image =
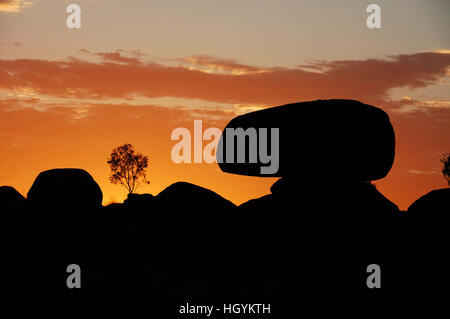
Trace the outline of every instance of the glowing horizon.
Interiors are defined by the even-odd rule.
[[[442,153],[450,151],[450,42],[447,34],[449,2],[438,1],[432,6],[419,1],[378,1],[383,11],[382,29],[370,31],[365,25],[365,4],[355,0],[342,3],[319,1],[286,1],[282,5],[277,1],[209,1],[181,2],[176,7],[164,1],[136,2],[79,0],[83,21],[81,29],[71,30],[65,26],[65,1],[2,1],[0,8],[0,142],[2,153],[0,164],[0,184],[12,186],[25,196],[38,173],[48,169],[65,167],[82,168],[89,172],[99,184],[104,194],[104,203],[123,201],[127,193],[118,186],[109,183],[106,159],[113,148],[130,142],[136,149],[149,157],[149,185],[139,188],[138,192],[158,193],[173,182],[186,181],[208,188],[237,204],[267,194],[276,179],[239,176],[222,173],[216,164],[173,164],[169,152],[174,143],[169,136],[175,127],[192,128],[194,119],[202,119],[205,126],[222,128],[236,115],[272,106],[308,100],[338,98],[355,99],[381,108],[389,114],[396,133],[396,156],[393,168],[386,178],[375,182],[379,191],[404,210],[416,199],[433,189],[446,187],[439,160]],[[324,188],[339,181],[324,181]]]

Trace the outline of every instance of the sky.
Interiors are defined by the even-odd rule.
[[[149,156],[148,184],[137,190],[156,194],[173,182],[186,181],[211,189],[237,204],[267,194],[276,179],[232,175],[221,172],[216,164],[174,164],[169,154],[175,142],[170,139],[172,130],[178,127],[192,128],[194,119],[202,119],[204,127],[224,127],[235,115],[276,105],[322,98],[351,98],[380,107],[389,114],[396,134],[396,156],[394,165],[387,177],[375,182],[379,190],[402,209],[406,209],[413,201],[430,190],[448,186],[441,173],[440,155],[450,150],[450,1],[403,0],[375,2],[381,7],[381,29],[369,29],[366,25],[368,1],[315,1],[197,0],[182,1],[94,0],[74,1],[52,0],[0,0],[0,185],[11,185],[25,196],[39,171],[60,167],[78,167],[87,170],[101,186],[105,203],[122,201],[126,196],[125,188],[108,183],[109,170],[106,159],[113,148],[125,143],[132,143],[137,150]],[[66,7],[75,2],[81,7],[81,29],[68,29]],[[324,185],[339,183],[331,175]]]

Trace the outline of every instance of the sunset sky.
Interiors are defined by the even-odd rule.
[[[448,186],[441,173],[440,154],[450,151],[450,2],[421,0],[375,1],[381,8],[381,29],[368,29],[366,8],[370,1],[191,0],[179,1],[157,0],[80,0],[74,1],[52,0],[0,0],[0,185],[11,185],[25,196],[38,173],[51,168],[78,167],[87,170],[103,189],[104,203],[124,201],[126,190],[108,182],[109,168],[105,160],[113,148],[125,143],[132,143],[137,150],[149,156],[149,184],[137,190],[156,194],[173,182],[186,181],[211,189],[237,204],[266,194],[276,179],[239,176],[222,173],[216,164],[174,164],[169,153],[175,142],[170,139],[172,130],[178,127],[192,128],[194,119],[202,119],[204,127],[223,127],[236,115],[266,107],[307,100],[335,98],[356,99],[382,108],[388,113],[394,126],[397,142],[394,166],[387,177],[375,182],[379,190],[402,209],[406,209],[414,200],[430,190]],[[81,29],[69,29],[66,25],[66,6],[75,2],[81,6]],[[331,176],[324,183],[324,187],[340,183]]]

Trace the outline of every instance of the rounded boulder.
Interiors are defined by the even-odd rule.
[[[41,172],[36,178],[27,195],[27,199],[33,207],[46,208],[58,207],[74,208],[72,207],[83,208],[94,208],[102,205],[103,194],[99,186],[89,173],[82,169],[66,168],[62,169],[54,169]]]

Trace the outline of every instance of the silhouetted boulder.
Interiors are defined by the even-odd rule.
[[[117,212],[122,210],[123,208],[123,204],[121,203],[110,203],[103,207],[103,211],[112,212]]]
[[[8,186],[0,186],[0,223],[4,228],[3,232],[17,232],[17,230],[10,227],[15,226],[22,227],[24,222],[24,217],[26,212],[27,206],[27,202],[25,198],[16,190],[12,187]]]
[[[123,204],[126,208],[135,209],[143,209],[150,208],[154,201],[154,196],[151,194],[137,194],[129,193]]]
[[[206,267],[215,259],[211,254],[217,255],[221,251],[219,242],[226,238],[224,232],[231,223],[235,205],[211,190],[185,182],[178,182],[171,185],[159,193],[155,198],[155,211],[146,215],[150,218],[148,222],[149,228],[147,232],[151,238],[150,241],[153,246],[153,251],[159,255],[158,260],[167,262],[174,259],[175,264],[187,267]],[[181,258],[189,257],[189,262]]]
[[[446,188],[432,191],[416,200],[408,209],[406,218],[407,232],[405,236],[410,245],[411,255],[414,256],[420,251],[425,255],[430,255],[422,259],[425,261],[441,255],[440,251],[447,249],[447,244],[449,240],[448,229],[448,217],[450,197],[450,188]]]
[[[375,186],[367,182],[348,182],[344,181],[340,182],[334,187],[330,185],[322,185],[321,181],[307,180],[303,181],[290,177],[283,177],[270,187],[272,194],[256,199],[253,199],[240,205],[239,208],[245,210],[256,210],[260,212],[267,211],[268,213],[279,214],[281,210],[306,214],[300,218],[314,218],[323,219],[325,215],[328,218],[347,218],[352,217],[354,221],[373,218],[382,218],[396,216],[400,212],[397,206],[377,190]],[[319,212],[315,215],[311,212]],[[335,211],[341,212],[337,215]]]
[[[238,207],[241,219],[243,240],[242,261],[249,257],[244,252],[252,250],[253,254],[245,264],[269,271],[273,269],[288,270],[298,273],[310,274],[319,281],[308,281],[309,288],[313,289],[318,285],[341,286],[349,290],[341,293],[358,294],[358,276],[364,276],[362,270],[374,260],[384,264],[391,260],[396,247],[393,234],[398,233],[398,219],[400,215],[398,207],[378,191],[375,186],[367,182],[336,182],[336,185],[323,183],[322,180],[303,180],[284,176],[271,187],[271,194],[247,201]],[[333,263],[333,269],[326,268]],[[293,252],[298,251],[302,258]],[[322,291],[322,296],[329,293]],[[307,289],[305,282],[302,286]]]
[[[23,293],[25,279],[23,274],[24,268],[20,262],[23,257],[23,241],[26,235],[26,231],[24,225],[24,214],[26,207],[26,200],[21,194],[12,187],[8,186],[0,186],[0,248],[2,256],[2,261],[0,264],[0,271],[3,275],[3,279],[0,285],[0,296],[5,297],[14,297],[21,296]]]
[[[445,188],[431,191],[418,199],[408,208],[405,223],[405,230],[402,234],[402,239],[406,244],[402,258],[403,262],[406,266],[403,269],[405,277],[415,278],[414,286],[411,285],[414,289],[423,291],[430,295],[441,296],[442,280],[450,266],[446,252],[448,250],[449,234],[448,229],[450,193],[450,188]]]
[[[35,267],[28,267],[24,276],[27,280],[32,295],[65,297],[88,296],[120,296],[129,295],[139,283],[137,276],[141,275],[142,259],[144,249],[140,234],[140,223],[123,208],[123,203],[102,207],[102,191],[89,173],[81,169],[54,169],[39,174],[29,192],[27,201],[31,203],[30,213],[27,217],[29,232],[24,245],[28,258],[36,262]],[[67,289],[65,282],[66,266],[72,263],[80,265],[82,272],[82,289]]]
[[[179,208],[186,212],[200,212],[207,211],[212,213],[219,209],[231,209],[235,207],[233,203],[214,192],[208,189],[186,182],[176,182],[162,191],[155,197],[159,204],[163,203],[167,207],[171,207],[171,210]]]
[[[409,218],[412,218],[422,220],[428,219],[433,220],[448,218],[448,214],[450,205],[450,188],[446,188],[442,189],[434,190],[416,200],[408,209],[408,214]]]
[[[26,199],[16,190],[12,187],[8,186],[1,186],[0,189],[0,207],[5,211],[10,210],[14,210],[23,209],[26,203]]]
[[[34,208],[56,208],[60,207],[71,208],[92,208],[101,207],[103,195],[99,186],[87,171],[80,169],[66,169],[54,169],[45,171],[40,173],[34,182],[27,195],[27,199]]]
[[[170,232],[175,232],[179,234],[188,233],[193,237],[211,233],[212,232],[217,234],[217,230],[226,227],[228,218],[232,215],[236,206],[231,202],[211,190],[186,182],[178,182],[171,185],[159,193],[155,198],[155,203],[157,212],[154,218],[159,220],[164,227],[168,227]]]
[[[218,162],[222,171],[229,173],[256,176],[290,176],[297,175],[302,177],[317,178],[332,175],[334,180],[365,181],[375,180],[385,177],[391,168],[393,163],[395,152],[395,138],[393,129],[388,116],[382,109],[353,100],[318,100],[279,106],[245,114],[235,118],[228,123],[219,143]],[[256,163],[249,163],[248,152],[249,148],[248,137],[245,149],[247,154],[245,163],[228,163],[226,145],[226,129],[255,128],[259,139],[260,135],[259,128],[279,128],[279,168],[277,172],[269,174],[262,174],[261,167],[270,166],[261,162],[259,156]],[[234,152],[236,162],[237,144],[235,137]],[[271,138],[269,133],[267,146],[270,151]],[[260,145],[265,143],[258,140],[257,146],[259,155]],[[222,145],[223,153],[219,152]],[[219,163],[223,157],[223,163]]]

